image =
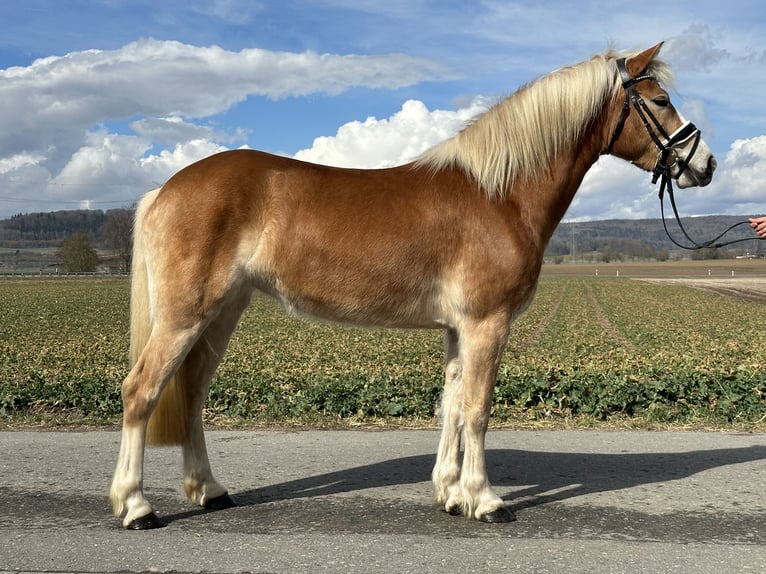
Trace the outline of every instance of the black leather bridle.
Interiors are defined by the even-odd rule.
[[[625,58],[621,58],[616,61],[625,93],[625,99],[621,113],[607,149],[607,153],[611,153],[616,142],[621,134],[630,111],[631,106],[635,109],[648,133],[658,150],[658,158],[653,173],[652,183],[656,183],[660,177],[670,179],[670,172],[673,167],[678,166],[678,178],[687,169],[692,158],[696,152],[701,138],[701,131],[691,122],[687,121],[672,134],[668,135],[664,128],[651,111],[644,100],[638,93],[635,87],[639,82],[656,79],[650,75],[642,75],[632,78],[628,73]],[[693,144],[689,154],[684,158],[679,159],[676,148],[693,138]],[[672,157],[672,162],[667,162]]]
[[[609,143],[606,153],[610,154],[623,129],[631,108],[635,109],[650,137],[658,150],[658,158],[652,173],[652,185],[660,181],[659,197],[663,227],[668,237],[676,246],[689,250],[697,250],[705,248],[718,248],[735,243],[757,239],[766,239],[757,237],[718,242],[722,237],[737,226],[749,224],[746,220],[733,225],[710,241],[698,242],[691,238],[684,228],[677,210],[672,185],[672,169],[677,168],[678,172],[676,177],[680,177],[689,167],[690,162],[697,150],[701,139],[701,132],[692,122],[687,121],[669,136],[635,88],[636,83],[656,78],[647,74],[631,77],[627,70],[625,57],[616,60],[625,94],[625,100],[616,126]],[[664,197],[666,189],[679,228],[691,245],[681,244],[671,235],[667,227],[664,211]],[[693,139],[693,143],[688,154],[682,158],[678,155],[677,148]]]

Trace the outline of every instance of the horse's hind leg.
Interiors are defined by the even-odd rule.
[[[239,318],[249,302],[249,296],[242,295],[225,307],[221,313],[205,330],[193,347],[182,365],[184,388],[179,390],[187,394],[185,401],[189,432],[187,441],[183,444],[184,478],[185,491],[188,498],[211,510],[216,510],[234,506],[226,488],[216,481],[212,473],[206,447],[202,421],[202,410],[212,378],[223,356]]]
[[[128,528],[137,529],[153,528],[162,525],[153,512],[150,504],[143,494],[143,464],[148,420],[166,384],[179,365],[197,336],[194,329],[167,330],[156,326],[146,345],[122,385],[122,392],[124,408],[120,452],[110,491],[110,497],[115,515],[119,516],[125,511],[123,525]]]

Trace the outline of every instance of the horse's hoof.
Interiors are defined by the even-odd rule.
[[[462,508],[460,505],[456,505],[445,509],[445,512],[451,516],[462,516],[463,514]]]
[[[490,512],[480,515],[480,521],[487,523],[507,523],[515,521],[516,519],[515,515],[510,512],[507,508],[503,506],[496,509]]]
[[[149,512],[151,513],[135,519],[125,527],[130,530],[147,530],[165,527],[165,523],[160,520],[154,512]]]
[[[226,493],[219,496],[205,501],[203,508],[210,511],[217,511],[226,509],[231,508],[236,506],[236,504],[232,498]]]

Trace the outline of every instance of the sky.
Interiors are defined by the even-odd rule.
[[[107,209],[129,206],[189,163],[225,149],[250,148],[332,165],[375,168],[405,163],[462,128],[470,119],[523,85],[559,67],[577,63],[613,46],[619,49],[647,48],[663,40],[662,57],[672,65],[676,79],[670,96],[684,115],[698,126],[720,164],[712,185],[676,192],[681,215],[766,213],[766,8],[760,0],[698,0],[655,3],[596,0],[509,1],[505,0],[134,0],[6,0],[0,3],[0,219],[18,213],[82,208]],[[658,194],[647,173],[608,156],[591,168],[564,220],[659,217]]]

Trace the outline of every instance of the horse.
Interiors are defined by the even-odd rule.
[[[324,166],[250,150],[225,151],[193,163],[143,197],[136,209],[130,311],[131,369],[122,384],[123,416],[119,455],[110,491],[113,512],[127,529],[146,529],[164,526],[143,493],[144,451],[151,444],[182,446],[185,495],[206,509],[224,509],[235,505],[226,488],[214,478],[207,455],[201,412],[209,386],[239,319],[256,290],[278,299],[289,312],[355,325],[444,330],[445,374],[439,413],[442,429],[432,476],[436,504],[448,513],[486,522],[508,522],[515,519],[492,488],[486,471],[484,446],[497,371],[513,320],[527,308],[535,294],[546,245],[590,167],[604,154],[612,154],[650,172],[661,165],[680,188],[710,183],[717,162],[696,128],[675,110],[664,87],[672,81],[671,67],[658,57],[662,43],[643,51],[618,52],[610,49],[578,64],[562,68],[524,86],[473,120],[460,132],[407,164],[383,169],[349,169]]]

